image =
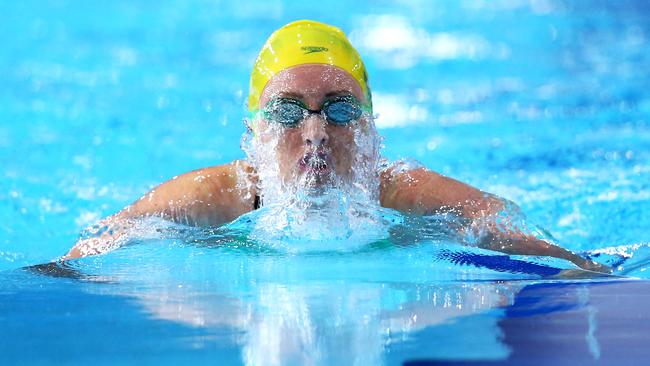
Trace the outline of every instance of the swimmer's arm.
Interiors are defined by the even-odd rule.
[[[496,216],[504,207],[504,201],[496,196],[489,194],[463,183],[428,170],[423,168],[419,168],[408,171],[394,172],[389,170],[382,173],[381,198],[382,206],[396,209],[410,214],[423,215],[428,215],[445,212],[452,212],[473,221],[492,216]],[[584,269],[599,271],[610,271],[607,267],[581,257],[574,253],[551,243],[510,228],[499,228],[493,223],[487,223],[488,232],[482,235],[482,239],[479,245],[484,248],[498,251],[509,254],[544,256],[549,256],[568,260]]]
[[[217,226],[228,222],[252,209],[254,196],[245,189],[238,187],[239,175],[248,171],[248,167],[242,161],[193,171],[174,178],[161,184],[132,204],[115,214],[102,220],[85,232],[99,231],[98,235],[92,235],[79,239],[63,260],[104,253],[118,247],[138,218],[158,217],[178,223],[193,226]]]
[[[240,174],[246,173],[247,165],[239,160],[233,163],[196,170],[186,173],[163,183],[120,212],[120,217],[129,219],[156,216],[181,224],[193,226],[217,226],[229,222],[252,209],[254,197],[251,192],[246,192],[239,184]]]

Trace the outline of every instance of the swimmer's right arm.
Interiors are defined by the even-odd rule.
[[[242,177],[250,172],[248,165],[240,160],[233,163],[196,170],[174,178],[161,184],[132,204],[115,214],[102,220],[87,230],[68,253],[62,258],[63,260],[104,253],[120,246],[126,239],[129,230],[139,218],[158,217],[181,224],[193,226],[216,226],[224,224],[249,211],[253,208],[254,193],[252,193],[252,187],[240,184]]]

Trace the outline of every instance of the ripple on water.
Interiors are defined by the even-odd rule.
[[[165,281],[188,285],[194,283],[235,284],[243,291],[247,291],[258,282],[286,283],[325,281],[399,282],[426,283],[442,281],[530,280],[556,277],[561,271],[576,269],[569,261],[546,257],[511,256],[459,243],[458,233],[449,228],[460,224],[449,217],[414,218],[402,216],[395,212],[385,211],[382,217],[385,231],[383,237],[355,237],[353,241],[342,241],[331,246],[324,240],[319,247],[309,244],[299,250],[277,245],[277,239],[263,240],[251,234],[259,227],[258,215],[264,215],[264,210],[251,215],[247,215],[227,226],[215,228],[197,228],[174,224],[161,220],[148,220],[149,231],[147,236],[132,239],[127,245],[101,256],[86,257],[61,264],[37,268],[41,274],[107,283],[137,283],[141,286],[168,286]],[[631,273],[638,276],[648,264],[647,246],[640,245],[607,252],[590,252],[586,254],[617,268],[617,274]],[[301,246],[301,240],[294,239],[290,245]],[[618,268],[625,260],[627,265]]]

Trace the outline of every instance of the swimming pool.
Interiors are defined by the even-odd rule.
[[[648,8],[642,2],[624,1],[613,3],[543,1],[354,3],[332,2],[327,4],[205,1],[133,4],[129,2],[29,1],[2,4],[0,68],[5,87],[0,90],[0,333],[3,361],[9,364],[54,362],[69,363],[378,364],[453,362],[520,364],[524,362],[642,364],[648,357],[648,282],[650,205],[650,146],[648,76]],[[414,158],[430,168],[517,202],[531,221],[549,230],[562,245],[618,267],[615,273],[639,279],[560,281],[544,278],[569,264],[540,258],[508,257],[432,240],[413,245],[380,245],[349,252],[282,253],[235,240],[217,230],[185,233],[186,228],[171,228],[172,235],[154,233],[118,251],[57,266],[38,266],[66,253],[83,227],[122,208],[157,183],[183,172],[244,157],[239,147],[250,68],[257,51],[271,31],[288,21],[308,17],[338,25],[348,33],[367,63],[386,158]]]

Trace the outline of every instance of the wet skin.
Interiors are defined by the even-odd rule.
[[[189,172],[163,183],[123,210],[103,220],[98,224],[116,227],[128,227],[130,219],[151,216],[156,216],[184,224],[200,226],[217,226],[229,222],[254,208],[257,173],[252,165],[245,161],[235,161],[230,163]],[[334,175],[345,181],[350,179],[357,147],[354,137],[355,133],[370,133],[370,127],[366,115],[350,125],[340,126],[327,123],[320,114],[311,114],[295,128],[284,128],[263,119],[257,122],[255,137],[263,146],[279,139],[274,152],[281,180],[287,182],[300,179],[306,174],[314,174],[316,184],[321,184]],[[497,214],[505,206],[502,200],[468,185],[423,168],[406,171],[384,170],[380,172],[380,205],[414,215],[424,215],[442,212],[452,212],[463,217],[474,220]],[[336,96],[347,95],[353,96],[362,103],[368,102],[356,80],[346,72],[334,66],[310,64],[291,67],[275,75],[264,88],[258,107],[262,108],[276,97],[288,97],[299,100],[312,110],[320,110],[324,102]],[[570,260],[585,270],[610,271],[607,267],[585,259],[560,247],[516,231],[499,229],[488,223],[489,232],[480,246],[510,254],[551,256]],[[103,253],[114,248],[123,231],[118,228],[113,233],[78,241],[63,259]]]
[[[324,178],[331,174],[348,181],[351,176],[352,166],[356,153],[355,133],[367,129],[367,121],[365,116],[348,125],[342,126],[328,123],[321,114],[311,114],[296,127],[286,128],[262,119],[258,122],[257,133],[262,143],[269,143],[273,140],[280,141],[274,154],[279,166],[279,175],[284,182],[300,179],[302,175],[311,174]],[[323,104],[334,97],[346,95],[354,96],[362,104],[368,103],[357,82],[346,72],[336,67],[327,65],[302,65],[282,71],[270,80],[262,92],[259,108],[262,108],[275,98],[291,98],[301,101],[309,110],[320,110]],[[319,159],[325,164],[309,164],[315,158]]]

